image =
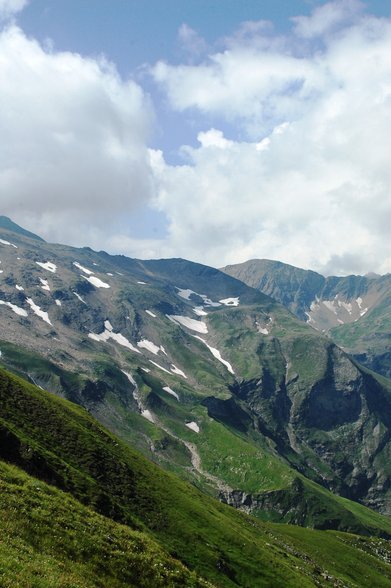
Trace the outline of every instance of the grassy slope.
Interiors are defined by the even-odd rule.
[[[148,587],[189,586],[209,586],[164,552],[160,546],[146,535],[114,522],[92,511],[70,496],[26,474],[17,468],[0,461],[0,584],[3,588],[28,587],[51,588],[56,585],[65,588],[119,588],[127,586]]]
[[[339,578],[348,586],[360,586],[363,577],[370,575],[373,586],[391,586],[391,568],[385,561],[391,554],[382,540],[366,539],[339,533],[325,533],[301,529],[293,530],[283,525],[265,525],[211,499],[156,467],[108,433],[82,409],[55,397],[1,371],[0,376],[1,424],[1,450],[4,457],[36,475],[64,488],[84,502],[114,519],[148,531],[160,544],[190,567],[219,586],[314,586],[317,578],[323,586],[322,573],[329,573]],[[15,517],[21,530],[24,526],[22,512]],[[44,526],[50,513],[38,517]],[[362,545],[365,553],[357,551],[356,544]],[[46,542],[46,532],[43,526],[42,543]],[[76,528],[74,537],[77,543],[79,532]],[[322,549],[314,549],[322,543]]]
[[[134,374],[145,397],[152,391],[155,397],[153,410],[173,433],[190,442],[196,443],[202,460],[202,467],[234,488],[257,496],[263,492],[268,494],[261,500],[262,508],[255,508],[254,514],[261,519],[298,524],[315,528],[331,528],[360,533],[385,536],[391,536],[391,523],[384,517],[353,502],[341,499],[325,489],[302,478],[303,486],[298,492],[296,482],[298,474],[269,450],[259,435],[251,437],[208,417],[205,408],[199,405],[196,399],[192,399],[193,392],[186,383],[182,384],[184,395],[190,403],[187,407],[163,393],[160,380],[139,370],[139,375]],[[125,408],[119,396],[111,395],[104,402],[95,413],[99,420],[131,445],[137,447],[167,469],[194,483],[204,491],[215,494],[205,478],[194,475],[190,460],[190,454],[184,445],[137,414]],[[57,368],[46,360],[29,352],[19,352],[13,345],[2,343],[2,347],[14,367],[27,373],[31,370],[41,382],[57,383],[57,378],[71,390],[77,377]],[[314,377],[313,372],[314,368],[301,338],[293,338],[294,342],[291,346],[292,369],[296,369],[310,380]],[[241,310],[230,309],[231,319],[239,336],[235,353],[239,359],[244,353],[241,335],[245,334],[248,354],[249,330],[244,323],[241,331],[239,325],[242,315]],[[190,405],[193,417],[201,424],[202,434],[198,436],[184,426]],[[326,341],[314,336],[310,346],[313,351],[318,343],[324,345]],[[286,311],[287,328],[290,333],[292,315]],[[267,366],[267,348],[262,350],[262,363]],[[128,386],[126,377],[118,370],[118,376]],[[275,365],[275,350],[271,349],[272,359],[271,366]],[[117,390],[124,388],[123,383],[115,381]],[[151,440],[154,446],[154,453],[149,452]],[[250,343],[256,347],[256,339]],[[176,385],[176,389],[182,394],[182,390]]]

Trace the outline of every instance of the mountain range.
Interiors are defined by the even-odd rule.
[[[222,271],[241,280],[248,285],[271,296],[285,306],[299,318],[305,321],[317,330],[328,335],[336,343],[365,366],[387,377],[391,377],[391,354],[390,350],[391,330],[391,274],[382,275],[370,274],[365,276],[353,275],[343,277],[333,276],[325,277],[313,271],[301,269],[281,262],[268,260],[251,260],[244,263],[225,267]]]
[[[387,277],[328,278],[275,262],[254,262],[219,270],[181,259],[141,261],[47,242],[0,216],[0,334],[2,459],[17,470],[4,463],[1,478],[9,494],[19,486],[31,490],[34,502],[39,502],[33,479],[38,479],[49,510],[58,508],[59,492],[70,494],[69,510],[88,508],[94,530],[108,523],[145,534],[144,569],[150,572],[151,562],[161,562],[168,576],[146,578],[141,585],[291,586],[327,585],[329,575],[337,586],[355,586],[376,567],[383,586],[391,585],[387,539],[391,538],[391,387],[385,356],[375,355],[382,367],[375,372],[373,347],[361,352],[336,344],[341,336],[360,344],[354,330],[375,313],[382,325],[387,311]],[[134,585],[114,573],[112,558],[105,586]],[[116,541],[135,541],[128,531],[115,527]],[[93,566],[80,570],[80,577],[100,575]],[[19,539],[35,551],[30,535]],[[317,533],[285,523],[320,529]],[[52,567],[56,575],[60,567],[58,557]],[[338,562],[331,553],[340,550]],[[22,527],[35,522],[23,519]],[[74,521],[75,535],[81,531]]]

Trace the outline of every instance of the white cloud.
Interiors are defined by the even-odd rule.
[[[151,195],[152,183],[146,143],[153,118],[152,110],[147,97],[139,86],[132,81],[123,81],[112,65],[103,59],[88,59],[74,53],[45,50],[39,43],[26,37],[19,28],[12,26],[0,32],[0,90],[1,98],[0,121],[0,196],[2,212],[50,239],[88,243],[88,236],[106,227],[109,233],[119,216],[128,214],[138,206],[147,202]]]
[[[207,51],[207,44],[205,40],[193,29],[184,22],[179,28],[178,33],[178,38],[181,48],[191,57],[195,58],[200,56]]]
[[[0,0],[0,21],[5,20],[10,18],[14,15],[22,10],[28,4],[29,0]]]
[[[170,247],[176,254],[217,265],[258,257],[267,257],[328,272],[391,271],[389,247],[389,220],[391,216],[391,167],[389,163],[391,127],[391,21],[370,16],[363,12],[361,2],[349,1],[326,3],[309,17],[296,18],[291,36],[282,39],[274,35],[265,36],[260,26],[261,43],[257,35],[232,37],[226,50],[211,55],[198,66],[174,66],[159,62],[153,70],[154,80],[165,90],[173,108],[185,114],[196,109],[208,119],[225,120],[247,137],[246,141],[228,141],[216,128],[199,134],[200,148],[184,150],[189,160],[185,166],[169,166],[155,154],[154,162],[160,190],[156,203],[170,218]]]
[[[309,39],[326,35],[345,24],[351,24],[359,15],[364,9],[364,4],[358,0],[334,0],[333,2],[329,2],[314,9],[310,16],[302,16],[291,18],[295,25],[295,31],[298,36]]]

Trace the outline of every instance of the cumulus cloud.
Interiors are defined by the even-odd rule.
[[[247,140],[227,139],[216,127],[199,135],[200,147],[183,149],[187,158],[186,165],[169,166],[157,152],[153,157],[159,192],[155,203],[170,219],[170,245],[178,254],[217,265],[245,260],[251,257],[268,257],[326,272],[391,271],[391,258],[388,244],[391,213],[391,168],[389,164],[391,122],[391,20],[366,15],[362,3],[352,0],[323,4],[308,17],[294,18],[292,33],[284,38],[254,26],[250,36],[233,36],[225,49],[210,55],[198,65],[170,65],[160,61],[153,70],[154,79],[165,91],[173,109],[194,115],[194,109],[211,119],[225,120]]]
[[[0,197],[2,212],[41,234],[46,238],[87,245],[94,231],[114,226],[119,216],[131,213],[135,208],[148,202],[152,193],[152,181],[146,144],[153,119],[152,108],[146,95],[135,82],[122,80],[113,65],[103,59],[90,59],[71,52],[57,52],[45,49],[36,41],[26,37],[17,26],[8,26],[0,34],[0,86],[1,98],[0,121]]]
[[[22,10],[28,4],[29,0],[0,0],[0,21],[8,19],[16,14]]]

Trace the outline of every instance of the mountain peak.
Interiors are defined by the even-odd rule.
[[[5,229],[13,232],[17,234],[22,235],[42,242],[46,242],[41,237],[27,230],[13,222],[9,217],[0,215],[0,229]]]

